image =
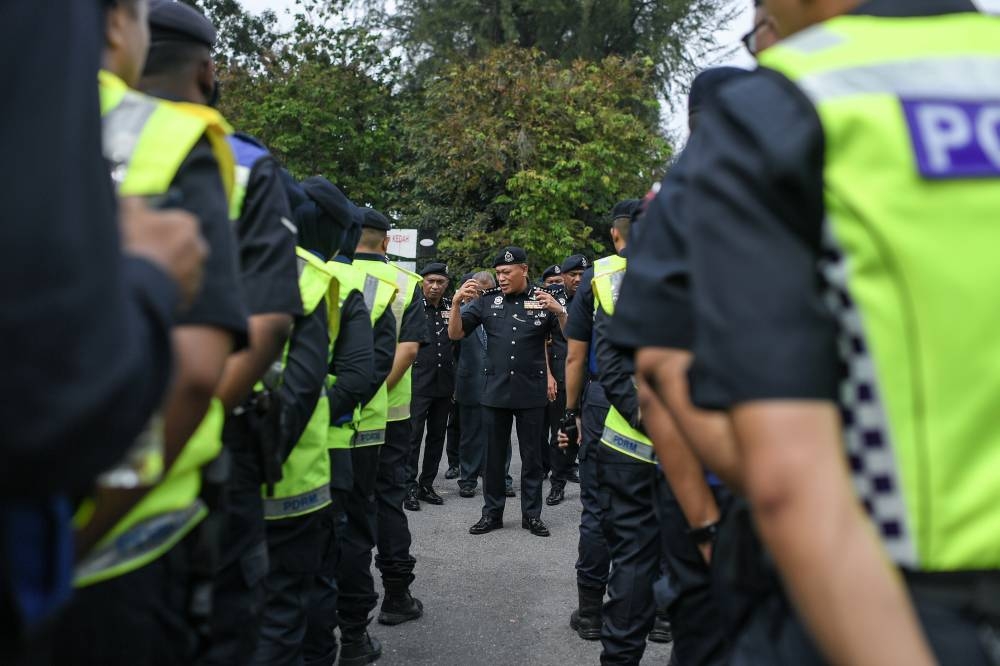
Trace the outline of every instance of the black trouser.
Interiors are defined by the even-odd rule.
[[[734,666],[822,666],[826,662],[819,654],[811,637],[783,594],[776,590],[767,598],[759,600],[747,623],[736,638],[730,663]],[[910,593],[923,629],[938,662],[945,666],[995,666],[997,651],[1000,647],[1000,620],[991,624],[957,609],[942,604],[911,588]]]
[[[461,425],[459,409],[459,405],[453,400],[448,420],[446,443],[446,455],[449,468],[459,467],[460,463],[460,457]]]
[[[367,625],[369,614],[375,607],[378,600],[371,571],[372,554],[375,544],[376,499],[375,492],[380,446],[352,448],[351,452],[354,477],[354,488],[345,499],[346,525],[341,543],[341,554],[336,571],[338,591],[337,611],[342,632],[362,629]]]
[[[656,476],[660,474],[655,464],[637,460],[598,444],[597,449],[597,471],[602,530],[609,548],[612,564],[607,588],[608,598],[602,609],[601,664],[638,664],[645,651],[646,637],[654,622],[655,608],[653,584],[660,577],[661,541],[655,506]]]
[[[576,565],[578,585],[602,589],[607,585],[610,565],[610,553],[601,526],[601,509],[598,490],[597,449],[608,409],[604,401],[603,392],[595,383],[587,387],[581,412],[582,430],[581,437],[582,445],[579,452],[580,468],[580,489],[582,508],[579,531],[578,558]],[[599,396],[599,400],[594,399],[595,394]]]
[[[483,428],[482,405],[458,403],[459,419],[461,423],[459,452],[460,464],[459,486],[474,489],[478,483],[478,477],[483,475],[485,463],[487,444],[487,434]]]
[[[514,409],[509,409],[483,406],[483,419],[488,438],[487,455],[484,479],[484,502],[483,514],[502,518],[505,504],[505,478],[506,458],[509,447],[512,426],[516,422],[517,434],[522,464],[521,477],[521,500],[522,512],[525,517],[540,517],[542,502],[542,475],[538,444],[544,424],[545,407]]]
[[[142,568],[115,578],[76,590],[73,598],[56,622],[51,641],[52,664],[72,666],[132,666],[139,664],[154,666],[186,666],[193,662],[198,646],[198,635],[188,616],[191,588],[191,551],[197,532],[189,535],[167,553]]]
[[[406,588],[413,580],[413,571],[416,559],[409,553],[412,539],[408,524],[408,518],[402,506],[407,490],[408,468],[407,464],[411,441],[411,423],[409,419],[388,422],[386,428],[386,441],[379,454],[378,472],[375,485],[377,508],[376,533],[377,551],[375,564],[382,574],[383,583],[387,590],[395,586]]]
[[[269,563],[261,493],[261,475],[256,436],[251,432],[246,417],[227,417],[222,439],[231,457],[232,465],[225,491],[225,528],[220,550],[220,567],[215,576],[209,650],[196,661],[201,666],[247,664],[255,652],[264,602],[264,581],[269,569]]]
[[[336,535],[330,506],[306,515],[267,521],[267,531],[271,568],[265,581],[265,602],[257,645],[251,664],[259,666],[303,666],[303,647],[307,626],[307,613],[310,598],[330,543]]]
[[[434,397],[414,395],[411,403],[412,431],[408,464],[410,485],[418,484],[427,488],[432,486],[437,474],[443,451],[448,418],[452,405],[450,397]],[[421,443],[424,438],[424,426],[426,425],[426,439],[424,443],[423,468],[417,476],[420,455]]]
[[[668,609],[674,641],[673,648],[677,664],[728,664],[731,647],[723,609],[713,591],[710,571],[697,547],[687,534],[688,523],[662,474],[658,472],[656,480],[656,505],[667,563],[670,571],[674,597]],[[724,519],[730,503],[729,493],[723,487],[714,487],[713,491]]]
[[[306,629],[303,641],[304,665],[309,666],[328,666],[333,662],[336,650],[336,640],[333,632],[338,624],[337,610],[338,600],[338,589],[336,574],[341,555],[343,535],[347,528],[347,517],[344,509],[349,491],[331,485],[332,504],[326,517],[329,522],[330,537],[326,545],[326,551],[321,554],[320,569],[309,591],[306,615]],[[346,458],[338,451],[331,451],[331,460]]]
[[[547,410],[547,429],[545,433],[544,449],[549,456],[553,480],[558,481],[565,485],[577,457],[579,449],[578,445],[574,443],[563,449],[559,448],[558,443],[559,424],[565,412],[566,402],[566,389],[564,383],[559,383],[557,397],[555,401],[549,403]]]
[[[484,476],[486,455],[488,444],[488,435],[483,426],[483,408],[479,403],[472,405],[458,404],[462,426],[461,432],[460,455],[460,474],[458,483],[460,487],[473,489],[477,487],[479,477]],[[505,487],[512,487],[512,480],[509,471],[512,454],[512,448],[508,439],[505,463]]]

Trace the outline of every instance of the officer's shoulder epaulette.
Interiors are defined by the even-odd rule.
[[[486,296],[493,295],[501,293],[501,288],[498,286],[483,291],[481,296]]]

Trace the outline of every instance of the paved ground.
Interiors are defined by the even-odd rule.
[[[553,535],[548,538],[535,537],[520,527],[519,459],[516,452],[511,466],[519,498],[507,501],[504,529],[480,536],[469,535],[468,528],[479,518],[482,505],[481,486],[473,499],[459,498],[456,482],[443,480],[444,462],[436,487],[446,502],[440,507],[423,504],[421,512],[407,512],[414,541],[412,552],[417,559],[416,580],[411,591],[424,603],[425,613],[421,619],[392,628],[372,623],[371,632],[383,642],[384,652],[379,666],[472,666],[480,664],[557,666],[599,663],[600,641],[583,641],[567,626],[570,613],[576,606],[575,565],[580,509],[578,484],[568,484],[566,501],[557,507],[544,506],[542,516]],[[670,646],[650,643],[642,663],[666,665],[669,659]],[[543,490],[547,494],[550,485],[546,481]]]

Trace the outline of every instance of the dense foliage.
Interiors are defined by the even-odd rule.
[[[658,123],[665,76],[683,69],[689,52],[684,32],[703,36],[716,13],[716,0],[673,0],[641,2],[551,0],[547,2],[400,1],[393,16],[381,16],[370,0],[297,0],[287,22],[268,12],[252,16],[235,0],[187,0],[207,13],[220,30],[219,71],[223,93],[220,107],[236,128],[261,138],[298,178],[320,173],[341,186],[353,200],[383,209],[401,226],[437,229],[440,258],[459,268],[484,267],[499,246],[512,242],[528,249],[535,271],[577,250],[593,256],[607,251],[607,213],[618,199],[641,196],[665,167],[671,151]]]

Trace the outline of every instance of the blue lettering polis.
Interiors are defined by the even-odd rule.
[[[1000,175],[1000,100],[985,100],[901,99],[920,174],[927,179],[995,178]]]

